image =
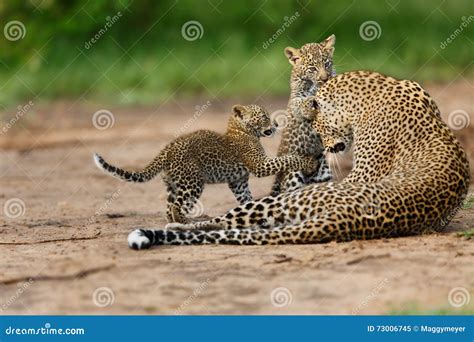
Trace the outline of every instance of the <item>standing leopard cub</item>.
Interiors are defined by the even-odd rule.
[[[227,183],[239,203],[243,204],[252,200],[248,182],[250,173],[258,177],[263,177],[273,175],[283,170],[304,170],[309,173],[314,172],[317,166],[313,159],[289,155],[273,158],[269,158],[259,140],[260,137],[270,137],[275,133],[277,125],[273,122],[265,109],[256,105],[236,105],[228,122],[227,131],[224,135],[208,130],[201,130],[180,137],[169,144],[141,171],[127,171],[107,163],[100,155],[94,154],[94,161],[100,169],[123,180],[131,182],[147,182],[160,173],[167,187],[168,194],[167,217],[169,222],[186,223],[190,221],[186,216],[192,209],[201,195],[205,184],[220,183]]]

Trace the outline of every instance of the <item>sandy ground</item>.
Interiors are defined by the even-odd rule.
[[[474,242],[458,234],[474,227],[474,208],[461,210],[444,233],[405,238],[314,245],[249,247],[228,246],[161,247],[139,252],[128,249],[125,238],[132,228],[145,225],[163,227],[166,196],[161,180],[141,185],[124,183],[103,174],[92,164],[92,152],[99,152],[111,162],[130,168],[143,166],[178,132],[206,128],[223,131],[230,105],[240,101],[213,102],[201,115],[193,115],[196,106],[208,102],[204,100],[172,102],[160,107],[105,108],[113,113],[114,125],[102,131],[92,126],[92,116],[101,106],[83,101],[36,105],[19,119],[0,139],[0,203],[4,209],[0,224],[0,309],[3,314],[381,314],[415,307],[422,310],[448,309],[455,314],[472,309],[474,300],[458,309],[449,304],[449,298],[462,302],[474,289]],[[462,108],[474,119],[471,83],[458,82],[447,85],[427,85],[445,115]],[[206,215],[216,215],[236,205],[235,200],[225,185],[207,186],[201,201]],[[456,132],[474,161],[474,121],[470,127]],[[269,192],[272,178],[251,179],[251,187],[256,198]],[[285,99],[265,99],[261,101],[273,111],[285,107]],[[279,137],[264,142],[270,154],[275,154]],[[350,163],[347,157],[340,162],[341,174],[347,173]],[[15,116],[15,111],[2,113],[4,124]]]

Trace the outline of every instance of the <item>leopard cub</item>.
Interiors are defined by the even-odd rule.
[[[190,213],[202,193],[205,184],[220,183],[227,183],[239,203],[242,204],[252,200],[248,182],[250,174],[260,177],[266,177],[286,170],[293,171],[302,170],[310,174],[316,171],[317,163],[312,157],[301,157],[294,155],[287,155],[271,158],[267,156],[259,138],[273,136],[277,127],[276,122],[272,122],[269,113],[263,108],[257,105],[235,105],[229,119],[226,134],[221,134],[208,130],[201,130],[179,137],[170,143],[141,171],[127,171],[107,163],[101,156],[94,154],[94,161],[99,168],[107,173],[126,181],[133,182],[147,182],[160,173],[167,187],[168,196],[167,213],[168,222],[186,223],[190,221],[186,215]]]

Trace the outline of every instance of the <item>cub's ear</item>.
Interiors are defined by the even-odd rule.
[[[284,50],[285,55],[288,59],[290,63],[290,64],[295,65],[295,64],[300,58],[299,50],[291,47],[286,47]]]
[[[245,110],[244,106],[240,105],[234,105],[232,109],[233,112],[235,116],[240,117],[238,118],[243,118],[243,117]]]
[[[336,40],[336,38],[334,34],[333,34],[327,38],[322,42],[323,48],[329,52],[332,55],[334,51],[334,47]]]

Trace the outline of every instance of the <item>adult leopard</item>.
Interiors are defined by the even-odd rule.
[[[341,74],[328,81],[317,93],[312,107],[315,112],[314,127],[321,135],[326,151],[335,152],[354,146],[354,165],[350,173],[342,182],[317,184],[293,192],[249,202],[211,220],[188,225],[174,225],[164,230],[136,230],[129,234],[128,243],[131,248],[139,249],[161,244],[273,244],[320,243],[333,240],[340,241],[414,235],[430,229],[438,230],[445,226],[457,211],[467,194],[470,178],[468,161],[465,151],[441,118],[439,110],[431,97],[418,83],[407,80],[399,80],[373,72],[358,71]],[[196,228],[190,231],[182,228]]]

